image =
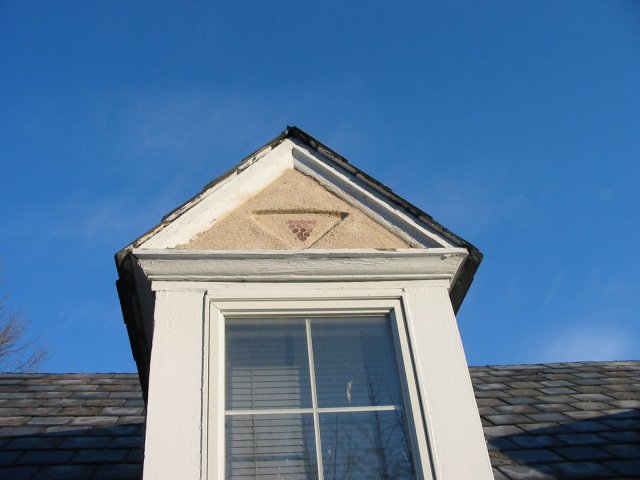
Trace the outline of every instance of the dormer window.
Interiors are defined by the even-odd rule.
[[[301,131],[293,127],[165,218],[163,222],[117,255],[120,296],[147,403],[144,479],[188,479],[215,480],[243,478],[354,479],[491,479],[491,469],[454,314],[470,284],[482,255],[472,246]]]

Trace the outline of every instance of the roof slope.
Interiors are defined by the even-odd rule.
[[[471,367],[470,369],[496,480],[551,479],[640,478],[640,361],[625,362],[596,362],[507,366]],[[0,375],[0,479],[141,479],[144,411],[137,375],[131,374],[32,374]]]
[[[581,479],[612,478],[640,478],[640,361],[628,362],[595,362],[513,366],[473,367],[470,370],[496,480],[576,478]]]
[[[137,375],[133,374],[29,374],[13,375],[1,374],[0,379],[0,479],[14,480],[29,479],[140,479],[143,455],[144,405]]]

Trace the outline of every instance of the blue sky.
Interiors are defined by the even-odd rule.
[[[640,2],[632,1],[507,1],[437,2],[153,2],[0,2],[0,129],[2,226],[0,233],[3,292],[30,320],[30,329],[51,347],[51,357],[41,366],[44,371],[135,371],[114,287],[114,253],[160,220],[161,216],[200,190],[202,186],[292,124],[304,129],[481,249],[486,256],[458,317],[468,361],[474,365],[640,358],[640,288],[637,244],[640,237]]]

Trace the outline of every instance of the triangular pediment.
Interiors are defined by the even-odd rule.
[[[309,248],[322,249],[394,249],[411,248],[408,243],[320,185],[316,180],[293,169],[289,169],[254,196],[216,222],[208,229],[198,234],[187,242],[176,246],[180,249],[239,250],[305,249]]]
[[[430,217],[336,154],[299,130],[292,128],[246,159],[235,168],[207,186],[201,193],[166,216],[160,224],[128,247],[153,250],[172,249],[204,250],[369,249],[395,250],[413,248],[444,248],[467,247],[467,243],[437,223]]]

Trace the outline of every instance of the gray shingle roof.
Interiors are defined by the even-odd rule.
[[[143,454],[144,406],[137,374],[22,374],[16,375],[0,374],[0,479],[14,480],[27,479],[140,479]]]
[[[597,362],[532,365],[476,367],[470,369],[496,479],[549,479],[640,478],[640,361],[628,362]],[[144,422],[144,407],[137,376],[133,374],[22,374],[16,375],[0,374],[0,479],[109,479],[137,479],[141,477]]]
[[[496,480],[501,479],[518,479],[575,478],[584,479],[607,478],[640,478],[640,361],[628,362],[593,362],[538,365],[474,367],[470,370]]]

